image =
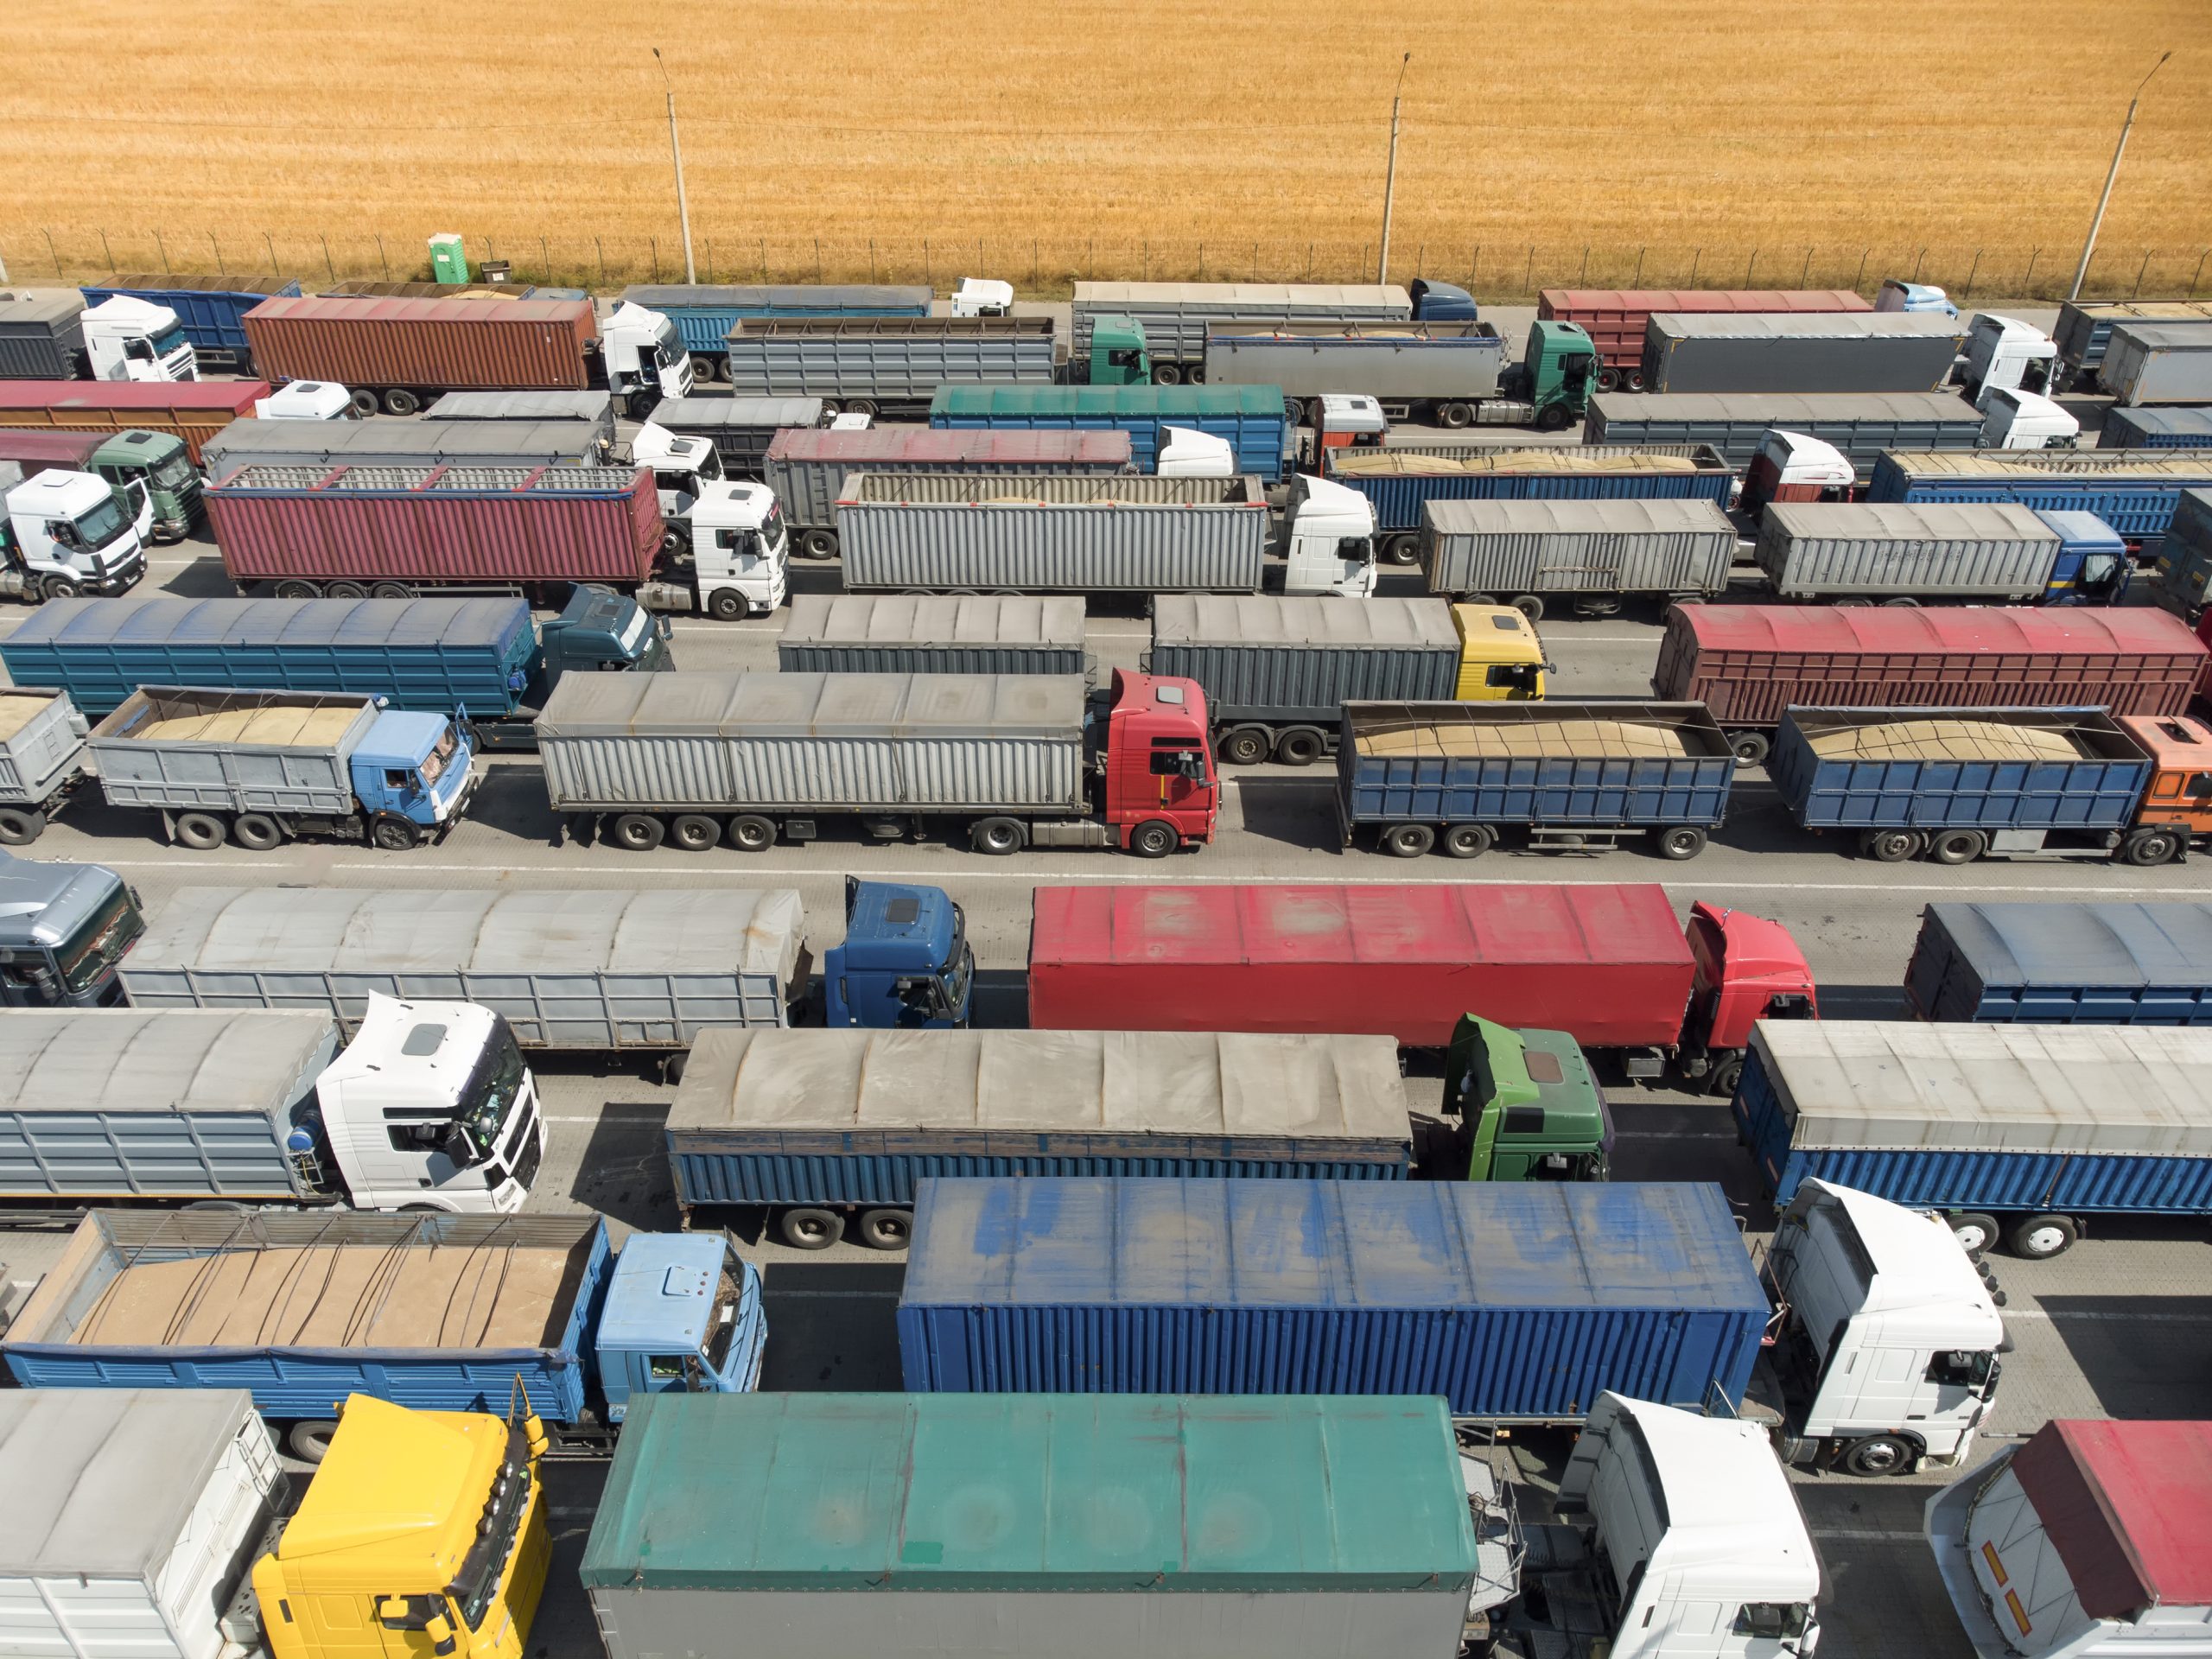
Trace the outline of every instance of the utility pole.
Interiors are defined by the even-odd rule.
[[[1404,54],[1393,104],[1377,276],[1378,284],[1387,282],[1395,185],[1395,168],[1399,141],[1403,82],[1411,55],[1409,50]]]
[[[2068,297],[2069,302],[2078,299],[2094,255],[2095,245],[2143,92],[2160,67],[2171,57],[2171,51],[2164,52],[2138,88],[2127,111],[2081,259]]]
[[[667,110],[680,219],[684,251],[687,283],[696,284],[697,280],[688,212],[688,204],[672,86],[669,80],[659,48],[655,46],[652,54],[662,73],[666,94]]]

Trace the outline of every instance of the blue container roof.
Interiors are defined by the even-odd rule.
[[[531,625],[528,605],[520,598],[425,599],[407,600],[151,599],[62,600],[41,607],[9,639],[8,645],[67,647],[162,645],[239,647],[301,646],[366,647],[404,646],[491,647],[505,656]]]
[[[2120,988],[2212,985],[2212,904],[2181,902],[2016,903],[1943,903],[1929,906],[1929,920],[1941,926],[1984,986],[2075,986]]]
[[[1767,1304],[1720,1188],[1711,1184],[1533,1185],[1134,1179],[923,1180],[901,1305],[1186,1305],[1379,1310],[1465,1307],[1732,1309],[1764,1319]]]

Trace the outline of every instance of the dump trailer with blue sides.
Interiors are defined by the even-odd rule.
[[[995,384],[942,387],[931,400],[929,423],[933,429],[1006,430],[1121,430],[1129,434],[1135,466],[1142,474],[1154,471],[1166,427],[1194,430],[1224,439],[1232,446],[1237,472],[1280,480],[1292,434],[1280,388],[1269,386],[1045,386]]]
[[[2098,439],[2098,448],[2148,449],[2164,448],[2212,449],[2212,407],[2167,407],[2113,408],[2107,412]]]
[[[1808,1177],[1912,1206],[1942,1210],[2033,1259],[2056,1255],[2083,1235],[2090,1215],[2212,1216],[2212,1030],[1981,1023],[1759,1020],[1733,1108],[1740,1136],[1777,1205],[1786,1205]]]
[[[2036,1024],[2212,1026],[2212,905],[2175,900],[2152,903],[2105,901],[2082,903],[1941,903],[1928,906],[1904,984],[1910,1006],[1924,1020]]]
[[[88,308],[119,295],[167,308],[175,315],[202,371],[215,370],[251,376],[253,361],[242,322],[245,314],[270,297],[297,297],[303,290],[297,276],[226,275],[197,282],[166,272],[112,275],[103,283],[84,285],[80,290]]]
[[[2077,510],[2095,513],[2139,552],[2156,555],[2183,491],[2212,486],[2212,448],[2202,449],[1980,451],[1973,454],[1894,451],[1877,459],[1866,499],[1871,502],[2014,502],[2035,510]]]
[[[1577,1422],[1605,1390],[1688,1408],[1743,1397],[1770,1311],[1722,1192],[1707,1184],[1491,1184],[1001,1179],[925,1182],[898,1315],[903,1383],[913,1392],[1443,1395],[1456,1416],[1521,1422]]]
[[[727,1653],[741,1630],[785,1653],[939,1659],[947,1655],[1052,1655],[1053,1659],[1456,1659],[1475,1578],[1477,1541],[1450,1422],[1437,1400],[1007,1397],[781,1393],[739,1397],[649,1400],[631,1418],[598,1504],[580,1573],[609,1659]]]
[[[1370,834],[1378,850],[1410,858],[1437,849],[1455,858],[1475,857],[1510,833],[1540,849],[1587,851],[1649,834],[1663,857],[1694,857],[1725,817],[1736,762],[1727,738],[1702,704],[1616,702],[1580,703],[1548,700],[1533,702],[1346,702],[1338,746],[1337,811],[1342,844],[1349,848]]]
[[[868,316],[927,317],[933,296],[929,288],[880,285],[795,285],[654,284],[633,284],[623,289],[620,298],[669,317],[689,353],[705,361],[720,378],[728,378],[723,361],[725,342],[733,327],[747,319],[864,317]]]

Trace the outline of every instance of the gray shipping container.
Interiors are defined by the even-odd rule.
[[[1217,325],[1412,321],[1414,303],[1407,289],[1395,285],[1079,282],[1073,286],[1071,361],[1088,363],[1094,320],[1100,315],[1134,317],[1144,329],[1148,353],[1154,362],[1204,365],[1208,335]]]
[[[1777,503],[1767,507],[1755,556],[1779,596],[1802,600],[1905,596],[2023,601],[2041,596],[2063,539],[2037,513],[2018,505]]]
[[[786,673],[1092,675],[1095,666],[1085,647],[1084,605],[1079,598],[1061,596],[975,595],[960,596],[793,594],[778,648],[779,669]]]
[[[782,1027],[807,988],[810,969],[799,895],[791,890],[454,890],[184,887],[155,908],[122,981],[134,1007],[311,1008],[334,1015],[350,1033],[365,1015],[368,995],[480,1003],[505,1016],[524,1047],[598,1051],[686,1049],[699,1031],[713,1027]]]
[[[73,1198],[172,1199],[304,1198],[308,1192],[286,1148],[287,1137],[315,1103],[315,1083],[339,1051],[339,1027],[328,1014],[314,1011],[133,1009],[89,1010],[13,1009],[0,1025],[0,1202]]]
[[[2098,377],[2101,388],[2126,405],[2212,404],[2212,330],[2202,327],[2138,321],[2118,325],[2112,329]]]
[[[429,422],[511,421],[588,421],[601,429],[610,446],[615,437],[615,415],[611,393],[597,391],[524,390],[503,391],[454,391],[442,394],[417,418]]]
[[[1272,528],[1264,482],[1257,478],[1096,477],[1014,474],[988,477],[861,473],[848,480],[837,506],[846,588],[981,589],[1072,593],[1109,592],[1258,591]]]
[[[363,697],[308,693],[189,690],[146,686],[134,694],[91,730],[86,743],[110,805],[337,817],[353,814],[356,800],[350,773],[350,758],[380,716],[378,704]],[[245,715],[245,728],[238,736],[211,735],[207,729],[212,719]]]
[[[1208,384],[1278,385],[1289,399],[1305,399],[1332,392],[1358,392],[1388,402],[1482,399],[1496,396],[1510,354],[1507,344],[1490,323],[1453,322],[1362,325],[1324,332],[1320,325],[1301,325],[1281,333],[1220,331],[1207,335],[1205,378]]]
[[[439,464],[598,467],[608,462],[601,429],[589,423],[576,421],[474,421],[431,423],[416,418],[378,416],[354,421],[264,420],[250,417],[234,421],[202,446],[201,467],[209,478],[219,479],[246,465],[261,465],[328,468],[341,466],[416,466]]]
[[[876,412],[888,406],[926,408],[938,386],[958,382],[1052,382],[1055,367],[1054,327],[1047,317],[929,318],[779,319],[741,321],[727,336],[728,376],[734,395],[768,397],[821,397],[857,412]]]
[[[917,813],[975,810],[1083,812],[1085,688],[1080,677],[870,674],[686,673],[652,675],[567,675],[557,683],[536,725],[549,797],[556,813],[677,810]]]
[[[836,556],[836,507],[846,478],[857,472],[1124,474],[1135,473],[1129,435],[1122,431],[1004,431],[884,427],[859,431],[788,429],[777,433],[764,458],[762,474],[795,531],[802,532],[807,553],[817,557]]]
[[[1965,341],[1966,324],[1939,314],[1869,312],[1827,314],[1654,314],[1648,323],[1643,370],[1650,393],[1745,392],[1810,394],[1931,391],[1942,387]]]
[[[759,478],[766,452],[779,429],[821,426],[825,413],[819,397],[743,397],[706,394],[664,400],[650,412],[649,422],[677,435],[702,436],[710,440],[727,474],[738,478]]]
[[[1764,433],[1777,427],[1820,438],[1843,452],[1862,480],[1870,475],[1875,459],[1886,450],[1972,449],[1977,446],[1986,417],[1956,393],[1922,391],[1898,393],[1847,393],[1819,395],[1600,393],[1592,399],[1585,432],[1586,442],[1617,445],[1706,444],[1716,448],[1737,473],[1747,467]]]
[[[1460,598],[1480,594],[1518,600],[1550,594],[1583,595],[1597,608],[1611,609],[1623,594],[1656,594],[1674,597],[1708,597],[1726,591],[1738,541],[1735,529],[1721,509],[1707,499],[1624,499],[1587,500],[1432,500],[1424,504],[1421,563],[1431,592]]]
[[[67,782],[84,771],[85,738],[89,726],[66,691],[27,687],[0,690],[0,804],[41,806]]]
[[[2099,448],[2212,448],[2212,409],[2190,406],[2152,408],[2113,408],[2108,410],[2096,442]]]
[[[1462,649],[1447,604],[1434,599],[1374,598],[1353,604],[1328,596],[1170,595],[1154,601],[1150,650],[1143,659],[1144,671],[1197,680],[1216,727],[1244,721],[1317,722],[1333,731],[1344,701],[1440,701],[1454,696]]]
[[[84,351],[81,316],[86,308],[82,295],[73,290],[63,293],[0,292],[0,378],[74,379],[83,365]]]

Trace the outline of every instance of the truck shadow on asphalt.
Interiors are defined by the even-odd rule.
[[[896,1392],[902,1388],[895,1315],[905,1271],[904,1260],[880,1262],[771,1262],[763,1265],[763,1306],[769,1332],[759,1387],[768,1391]]]
[[[2104,1414],[2118,1419],[2183,1418],[2203,1415],[2205,1378],[2212,1374],[2212,1296],[2057,1295],[2042,1294],[2036,1299],[2092,1389]],[[2099,1236],[2123,1236],[2120,1221],[2095,1229],[2086,1248],[2094,1249]],[[2143,1236],[2173,1236],[2174,1223],[2159,1230],[2139,1224],[2133,1231]]]
[[[605,1110],[592,1128],[569,1192],[571,1198],[614,1220],[643,1231],[676,1231],[680,1224],[666,1149],[665,1124],[671,1101],[627,1100],[610,1095]]]

